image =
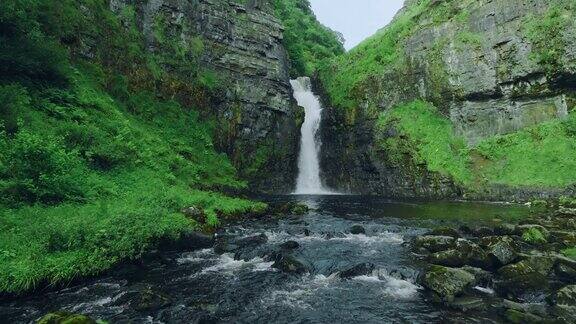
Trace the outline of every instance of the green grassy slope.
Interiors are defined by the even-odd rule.
[[[403,102],[386,112],[363,111],[364,115],[378,117],[375,132],[377,149],[386,153],[382,155],[391,165],[402,166],[408,160],[417,165],[425,165],[428,169],[449,177],[465,188],[475,190],[494,185],[504,185],[514,187],[563,188],[576,183],[576,136],[574,129],[576,119],[574,107],[569,107],[569,117],[564,121],[553,121],[504,136],[489,138],[474,147],[468,147],[462,139],[456,137],[450,121],[446,115],[447,108],[438,103],[451,99],[441,98],[446,80],[445,63],[433,57],[438,48],[432,48],[427,63],[431,81],[430,90],[434,104],[418,100]],[[454,44],[467,43],[480,43],[482,35],[470,33],[465,27],[469,17],[462,2],[421,0],[406,8],[387,26],[346,54],[321,62],[319,70],[319,76],[330,100],[339,115],[346,116],[341,124],[352,125],[367,94],[374,96],[378,95],[366,90],[383,75],[400,78],[413,68],[405,58],[404,49],[405,41],[418,30],[450,21],[463,28],[455,35]],[[534,45],[534,52],[531,58],[550,74],[561,65],[563,49],[566,41],[561,32],[573,18],[576,4],[573,0],[555,0],[543,17],[532,17],[523,21],[522,32]],[[386,137],[387,129],[393,127],[401,134],[396,137]],[[447,43],[445,38],[438,41],[435,46],[440,48]]]
[[[186,230],[217,226],[221,218],[247,212],[261,211],[265,205],[225,196],[219,192],[245,188],[245,183],[236,179],[236,171],[225,155],[217,153],[213,148],[211,125],[200,120],[194,105],[202,102],[214,84],[206,81],[207,72],[198,67],[195,60],[201,52],[201,38],[185,44],[163,37],[161,24],[156,32],[163,50],[153,55],[144,51],[142,37],[135,26],[133,9],[129,6],[118,16],[111,14],[105,0],[8,0],[0,2],[0,128],[0,292],[20,293],[44,282],[53,283],[65,282],[79,276],[96,274],[123,259],[135,258],[161,237],[177,237]],[[193,205],[204,208],[206,219],[192,220],[179,213],[180,209]]]

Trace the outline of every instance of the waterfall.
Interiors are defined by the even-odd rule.
[[[312,91],[311,82],[308,77],[301,77],[295,80],[291,80],[291,84],[294,92],[294,97],[300,106],[304,107],[305,111],[305,119],[301,129],[301,146],[299,156],[299,172],[295,194],[309,195],[316,194],[331,194],[331,192],[323,187],[320,177],[320,167],[319,158],[320,144],[317,138],[317,133],[320,128],[321,116],[322,108],[319,99]]]

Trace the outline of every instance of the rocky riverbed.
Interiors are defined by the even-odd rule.
[[[413,250],[420,259],[428,263],[419,281],[426,289],[429,300],[460,311],[481,310],[497,313],[505,320],[515,323],[565,322],[570,323],[576,322],[576,260],[569,258],[576,243],[576,209],[562,208],[548,215],[527,219],[516,225],[502,223],[496,226],[471,228],[467,226],[438,228],[414,239],[412,243]]]
[[[560,250],[572,243],[557,240],[573,217],[552,217],[550,225],[545,218],[537,222],[529,218],[531,211],[526,206],[500,204],[401,202],[372,197],[352,196],[312,196],[308,197],[274,197],[266,199],[278,208],[261,218],[234,222],[213,235],[191,233],[178,242],[167,242],[138,261],[127,263],[102,276],[70,285],[62,289],[49,289],[34,295],[0,302],[0,317],[10,323],[29,323],[42,319],[41,323],[62,323],[72,317],[90,324],[98,319],[114,323],[251,323],[336,322],[363,323],[498,323],[510,319],[520,322],[547,319],[569,322],[573,295],[573,262],[559,255]],[[524,234],[534,228],[544,232],[548,243],[537,245],[524,241]],[[511,222],[507,226],[494,218]]]

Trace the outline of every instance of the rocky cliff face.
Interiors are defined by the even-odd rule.
[[[287,192],[293,190],[299,139],[297,118],[301,113],[293,102],[288,72],[289,64],[283,44],[283,26],[273,14],[272,2],[265,0],[250,0],[243,4],[230,0],[111,0],[111,9],[120,13],[128,6],[135,7],[138,24],[144,35],[148,51],[160,54],[165,50],[164,37],[170,38],[178,47],[195,48],[199,54],[198,64],[202,66],[204,82],[218,84],[205,103],[210,107],[198,107],[216,120],[216,140],[220,149],[229,155],[244,178],[250,180],[252,189],[269,192]]]
[[[576,76],[576,44],[575,39],[576,27],[571,10],[573,5],[570,1],[481,0],[477,1],[407,1],[405,9],[397,15],[395,23],[413,7],[425,2],[427,7],[412,18],[416,24],[400,42],[402,56],[400,63],[372,74],[354,88],[351,95],[357,100],[356,109],[345,111],[335,108],[326,110],[322,137],[324,146],[323,166],[324,176],[332,187],[357,192],[399,196],[434,197],[438,198],[459,196],[465,191],[453,183],[451,177],[428,171],[426,165],[410,162],[400,166],[387,163],[390,152],[378,148],[375,124],[379,113],[415,99],[423,99],[433,103],[444,116],[450,120],[457,135],[463,137],[471,148],[483,140],[498,135],[509,134],[550,120],[566,118],[575,104]],[[520,188],[494,188],[477,196],[492,198],[515,196],[520,191],[522,196],[557,194],[565,189],[545,190]],[[392,138],[400,135],[393,129],[389,129],[385,137]],[[325,96],[328,106],[330,98]]]

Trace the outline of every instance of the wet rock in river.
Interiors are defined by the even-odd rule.
[[[434,229],[425,235],[430,236],[446,236],[455,238],[459,238],[460,236],[459,232],[455,229],[450,227],[441,227]]]
[[[550,232],[550,241],[554,243],[558,243],[562,245],[567,248],[576,246],[576,232],[572,231],[554,231]]]
[[[558,305],[573,307],[574,307],[576,311],[576,285],[571,285],[563,288],[558,291],[555,296],[555,303]]]
[[[220,254],[237,252],[238,250],[245,249],[252,249],[266,243],[269,240],[265,234],[260,234],[253,236],[239,239],[230,237],[225,235],[217,236],[216,241],[214,248],[215,253]]]
[[[46,315],[39,319],[36,323],[39,324],[97,324],[98,322],[85,315],[69,313],[69,312],[60,311],[58,312],[50,313]]]
[[[459,298],[455,298],[454,301],[448,303],[448,307],[464,312],[468,312],[474,310],[486,310],[488,306],[484,300],[484,299],[476,297],[461,297]]]
[[[538,324],[543,322],[543,318],[534,314],[520,311],[513,309],[506,310],[504,315],[507,321],[511,323],[518,324]]]
[[[567,217],[569,218],[576,217],[576,208],[572,208],[560,207],[556,213],[556,216],[559,217]]]
[[[452,237],[448,236],[433,236],[428,235],[424,236],[420,236],[415,239],[414,243],[414,247],[417,249],[423,248],[433,253],[443,251],[449,249],[454,248],[456,243],[456,239]]]
[[[488,255],[490,259],[492,264],[497,268],[507,265],[513,262],[518,258],[518,254],[514,245],[514,241],[509,237],[503,237],[488,246]]]
[[[272,213],[278,215],[295,215],[300,216],[305,214],[311,209],[306,205],[295,202],[287,202],[287,203],[276,206],[272,208]]]
[[[515,233],[515,226],[510,224],[500,224],[496,226],[495,225],[494,232],[495,235],[504,236],[514,235]]]
[[[357,265],[353,267],[340,272],[339,276],[344,279],[347,279],[360,276],[373,274],[371,273],[375,270],[375,265],[371,263],[363,263]]]
[[[555,275],[562,280],[569,282],[576,282],[576,269],[572,267],[567,264],[564,264],[559,262],[556,266],[555,269]]]
[[[290,250],[297,249],[301,246],[300,245],[298,242],[294,241],[288,241],[284,243],[279,246],[283,249]]]
[[[305,265],[294,257],[290,255],[280,253],[274,256],[274,263],[272,267],[286,273],[302,274],[307,272]]]
[[[135,299],[132,304],[135,310],[140,311],[152,311],[160,309],[169,306],[172,302],[169,296],[150,287],[146,287],[141,291],[139,291]]]
[[[169,250],[188,251],[192,251],[202,249],[210,248],[214,246],[214,238],[211,236],[196,232],[189,231],[182,234],[178,239],[174,240],[170,239],[166,239],[160,242],[159,247],[160,250]]]
[[[494,234],[494,230],[488,227],[479,227],[472,230],[472,234],[475,236],[480,237],[493,236]]]
[[[364,227],[360,225],[355,225],[350,229],[350,233],[354,235],[366,234],[366,231]]]
[[[523,261],[513,264],[505,266],[498,270],[498,274],[497,281],[495,282],[497,290],[502,294],[506,296],[517,296],[528,292],[547,288],[548,284],[546,273],[539,271],[538,267],[528,260],[523,260]]]
[[[434,264],[451,267],[460,267],[468,265],[485,269],[490,268],[491,264],[489,260],[488,255],[480,246],[470,241],[462,239],[456,240],[456,246],[452,249],[435,253],[429,256],[429,261]]]
[[[487,286],[489,286],[493,278],[493,274],[490,272],[482,269],[469,266],[465,266],[461,268],[461,269],[473,275],[474,275],[475,280],[474,285]]]
[[[440,300],[450,302],[454,300],[454,298],[462,294],[465,290],[473,285],[475,281],[475,276],[464,270],[451,268],[435,265],[433,265],[427,270],[422,279],[422,283],[424,287],[434,292]]]

